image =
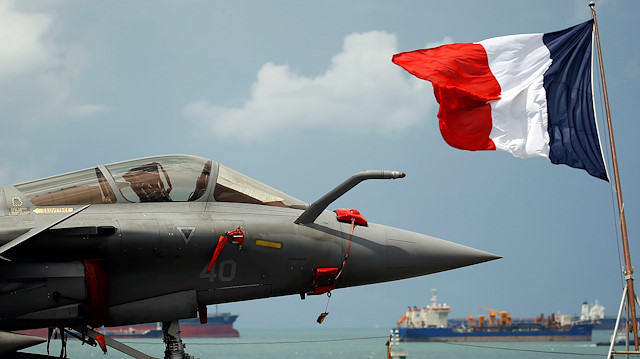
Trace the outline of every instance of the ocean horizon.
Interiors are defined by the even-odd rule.
[[[338,358],[356,358],[373,359],[386,358],[386,346],[391,328],[343,329],[319,328],[292,328],[290,329],[240,329],[240,338],[183,338],[187,353],[201,359],[210,358],[258,358],[262,359],[305,358],[313,359]],[[492,342],[470,343],[401,343],[400,347],[409,353],[409,359],[428,358],[437,358],[442,359],[463,357],[468,358],[489,359],[512,358],[517,355],[519,359],[547,358],[551,359],[571,356],[594,357],[606,357],[608,346],[595,346],[598,341],[609,341],[612,330],[593,330],[592,341],[564,342]],[[124,339],[120,341],[156,358],[164,358],[164,345],[159,337],[154,339]],[[103,352],[97,347],[82,344],[76,340],[69,340],[67,344],[68,358],[103,358]],[[53,340],[50,345],[49,355],[56,356],[60,354],[60,340]],[[109,347],[108,359],[131,358]],[[24,352],[46,354],[46,342]]]

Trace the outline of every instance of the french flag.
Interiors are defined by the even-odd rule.
[[[545,157],[555,164],[565,164],[575,168],[585,169],[590,175],[609,181],[600,145],[594,112],[591,82],[591,55],[593,20],[566,29],[548,34],[527,34],[498,37],[474,43],[460,43],[396,54],[392,61],[417,77],[431,82],[440,108],[438,114],[440,130],[445,141],[455,148],[467,150],[504,150],[519,158]]]

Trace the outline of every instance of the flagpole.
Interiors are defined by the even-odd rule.
[[[595,4],[592,0],[589,5],[591,9],[594,22],[595,35],[598,53],[600,70],[602,81],[607,123],[611,148],[618,207],[625,264],[624,272],[627,286],[627,305],[631,312],[631,320],[630,325],[632,325],[635,348],[637,352],[639,349],[638,336],[636,320],[636,297],[634,292],[633,279],[633,268],[631,263],[626,222],[620,182],[618,165],[613,132],[609,102],[605,78],[603,61],[601,51],[599,34],[596,15],[594,8]]]

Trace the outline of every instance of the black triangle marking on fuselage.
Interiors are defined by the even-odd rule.
[[[180,232],[185,242],[185,244],[188,244],[195,231],[196,227],[176,227]]]

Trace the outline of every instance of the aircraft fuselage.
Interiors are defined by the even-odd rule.
[[[217,164],[195,157],[199,169],[184,187],[194,186],[193,190],[179,188],[180,170],[170,165],[195,159],[186,155],[138,160],[132,163],[95,167],[96,179],[91,176],[93,169],[84,171],[90,179],[66,188],[57,177],[20,185],[2,187],[0,200],[4,214],[0,221],[0,330],[66,326],[113,326],[196,317],[198,310],[212,304],[294,294],[319,294],[338,288],[390,281],[438,272],[498,258],[492,254],[424,235],[371,223],[355,224],[348,220],[339,220],[335,212],[323,210],[309,223],[295,223],[309,206],[258,185],[250,188],[237,172],[220,173]],[[139,181],[140,174],[161,174],[153,193]],[[148,169],[164,161],[160,171]],[[69,173],[60,178],[85,177]]]

